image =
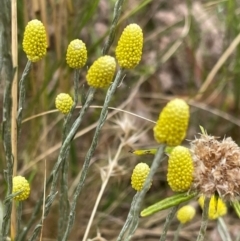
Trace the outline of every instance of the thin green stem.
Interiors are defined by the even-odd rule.
[[[170,225],[178,209],[178,207],[179,205],[172,207],[169,212],[164,225],[162,233],[160,239],[160,241],[165,241],[166,239],[167,233]]]
[[[91,145],[86,155],[81,174],[79,182],[74,193],[73,200],[70,209],[67,228],[63,237],[62,241],[66,241],[74,222],[75,216],[75,211],[78,197],[84,185],[88,170],[90,161],[94,153],[97,146],[100,131],[106,119],[108,112],[108,108],[110,101],[116,90],[122,78],[123,74],[123,70],[121,69],[120,69],[117,74],[113,83],[109,88],[107,92],[105,100],[100,116],[94,135]]]
[[[79,69],[75,69],[74,72],[74,101],[70,111],[66,117],[64,121],[63,134],[63,142],[68,134],[70,126],[70,121],[72,117],[74,111],[78,103],[79,87],[79,83],[80,71]]]
[[[107,54],[114,40],[116,28],[121,14],[122,6],[124,2],[124,0],[117,0],[115,4],[114,10],[112,23],[110,28],[110,32],[107,40],[104,45],[102,52],[103,55]]]
[[[16,235],[15,240],[17,240],[19,233],[20,235],[21,225],[22,211],[22,206],[23,208],[22,202],[20,202],[18,203],[17,212],[17,231]]]
[[[134,215],[134,210],[135,212],[134,208],[136,203],[136,201],[139,197],[140,193],[141,192],[137,192],[134,196],[131,204],[130,210],[129,212],[126,220],[123,227],[122,228],[119,235],[117,239],[117,241],[123,240],[124,236],[126,236],[127,232],[128,232],[129,228],[131,225]]]
[[[53,202],[57,193],[56,189],[59,171],[59,169],[62,163],[66,156],[66,153],[72,140],[74,137],[82,121],[83,117],[91,103],[93,99],[96,89],[91,87],[88,93],[87,99],[84,105],[81,110],[79,115],[75,122],[73,124],[68,134],[61,147],[58,158],[57,162],[55,164],[50,176],[52,176],[52,181],[51,185],[50,192],[46,199],[44,213],[44,217],[36,226],[31,237],[30,237],[29,241],[33,241],[37,238],[41,228],[43,220],[45,219],[49,212]]]
[[[2,1],[0,11],[0,48],[0,72],[1,76],[0,81],[5,80],[4,85],[5,83],[3,102],[3,109],[2,132],[2,137],[5,157],[6,163],[6,170],[4,170],[4,177],[7,183],[7,198],[12,192],[12,182],[13,164],[13,160],[11,138],[11,121],[12,99],[11,93],[12,87],[13,75],[14,70],[12,65],[11,50],[11,28],[8,27],[11,26],[11,2],[7,1]],[[12,199],[7,199],[4,203],[4,214],[2,226],[2,230],[0,234],[0,240],[6,240],[9,233],[11,215],[12,205]]]
[[[197,239],[197,241],[203,241],[205,237],[206,233],[207,226],[208,222],[208,215],[210,199],[211,198],[205,197],[204,202],[204,206],[202,216],[201,226],[199,232]]]
[[[68,135],[66,139],[62,145],[61,149],[60,150],[61,153],[64,153],[63,149],[65,150],[70,143],[78,129],[80,125],[83,118],[83,117],[92,101],[96,89],[92,88],[90,88],[87,95],[87,99],[83,107],[83,110],[81,109],[78,117],[72,126],[71,130]],[[43,193],[42,193],[39,199],[39,200],[35,206],[32,214],[27,224],[24,228],[17,241],[21,241],[26,240],[26,236],[33,224],[35,219],[37,218],[43,202]],[[53,180],[53,178],[55,174],[56,169],[58,169],[60,165],[58,161],[54,166],[52,171],[48,179],[46,184],[46,188],[49,187]],[[39,224],[35,227],[38,228]],[[60,159],[60,155],[59,153],[59,157]]]
[[[11,81],[7,81],[6,84],[4,97],[3,118],[3,144],[5,153],[7,168],[8,169],[4,170],[4,175],[7,182],[8,187],[7,192],[7,196],[9,196],[12,192],[12,184],[13,162],[12,150],[11,139],[11,85]],[[4,215],[2,227],[2,238],[4,241],[7,237],[9,231],[12,206],[12,201],[13,200],[9,199],[3,204],[5,204],[4,211]]]
[[[69,212],[69,208],[68,189],[68,174],[69,164],[67,160],[66,160],[69,153],[70,146],[66,153],[66,156],[62,164],[61,173],[60,189],[59,200],[59,210],[58,229],[58,240],[61,241],[67,222],[67,216]]]
[[[155,156],[151,166],[150,172],[144,184],[143,188],[140,192],[136,194],[133,201],[126,221],[117,239],[117,241],[126,240],[130,240],[136,229],[138,225],[139,219],[139,215],[142,205],[143,200],[150,186],[154,175],[158,168],[160,164],[164,159],[164,152],[165,146],[163,143],[159,148]]]
[[[58,229],[58,240],[60,241],[61,240],[65,230],[67,221],[67,216],[69,212],[69,208],[68,189],[68,170],[69,164],[67,160],[69,153],[70,146],[69,146],[64,158],[63,161],[61,169],[60,186],[59,210]],[[63,131],[63,143],[67,136],[70,128],[70,121],[74,111],[78,103],[79,86],[79,82],[80,70],[75,68],[74,73],[74,102],[72,107],[70,111],[64,120]]]
[[[221,217],[219,217],[217,221],[218,221],[218,233],[219,231],[221,238],[222,236],[222,240],[227,241],[232,241],[230,234],[226,225],[223,218]]]
[[[20,129],[21,125],[22,119],[22,114],[24,106],[25,100],[25,92],[26,94],[25,85],[25,81],[28,74],[30,70],[32,62],[29,59],[26,65],[20,80],[19,83],[19,94],[18,109],[17,120],[18,136],[19,138],[21,127]]]
[[[24,228],[22,232],[21,232],[16,240],[17,241],[19,241],[26,240],[26,236],[28,232],[32,226],[35,220],[38,216],[38,214],[41,208],[43,201],[43,193],[42,193],[40,198],[39,199],[39,200],[35,206],[30,219],[29,220],[27,224]],[[47,185],[45,186],[49,186],[50,182],[51,184],[52,176],[50,176],[47,182]]]
[[[172,241],[178,241],[180,232],[183,226],[183,225],[184,224],[180,223],[174,235],[174,240]]]

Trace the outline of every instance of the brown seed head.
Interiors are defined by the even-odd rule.
[[[216,193],[222,198],[226,200],[235,200],[240,197],[240,149],[238,146],[230,137],[222,140],[222,141],[217,140],[215,137],[202,134],[199,139],[195,139],[195,140],[191,142],[191,149],[193,158],[194,166],[194,176],[193,189],[197,190],[202,195],[210,197]]]

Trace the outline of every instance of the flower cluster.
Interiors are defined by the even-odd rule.
[[[85,43],[78,39],[74,39],[76,40],[71,41],[69,45],[68,45],[66,57],[67,65],[68,63],[69,67],[77,69],[81,68],[86,64],[87,58],[87,51]]]
[[[227,201],[231,202],[238,216],[240,216],[240,205],[239,201],[240,195],[240,147],[229,137],[219,141],[218,138],[209,135],[202,129],[202,134],[197,138],[190,142],[190,148],[179,146],[175,146],[180,144],[185,136],[189,118],[189,108],[185,101],[178,99],[174,99],[167,104],[162,111],[156,124],[153,130],[155,138],[159,143],[167,144],[172,150],[168,152],[169,156],[167,176],[168,183],[172,190],[178,193],[146,208],[141,212],[146,216],[157,211],[181,204],[189,197],[188,201],[192,198],[199,196],[199,204],[203,209],[204,203],[204,197],[210,198],[209,209],[208,213],[209,219],[215,219],[227,214],[227,207],[225,203]],[[185,215],[185,208],[179,212],[179,220],[183,223],[189,219]],[[181,194],[186,196],[181,196]]]
[[[40,20],[34,19],[28,23],[25,29],[23,41],[23,49],[24,51],[27,55],[27,57],[30,61],[35,62],[42,59],[46,54],[47,44],[46,31],[44,26]]]
[[[143,42],[143,36],[142,29],[136,24],[129,24],[124,30],[118,42],[118,44],[116,50],[116,57],[118,61],[120,67],[128,69],[132,69],[133,68],[140,62],[142,54]]]
[[[19,192],[20,192],[16,197],[15,195],[14,200],[18,201],[22,201],[27,199],[29,197],[30,191],[30,187],[28,182],[24,177],[20,176],[16,176],[14,177],[13,178],[13,185],[12,192],[13,194]]]
[[[184,138],[185,138],[189,120],[189,107],[185,101],[181,99],[175,99],[171,101],[170,101],[163,109],[159,116],[159,118],[153,130],[154,132],[154,136],[157,142],[161,143],[165,143],[170,146],[175,146],[180,145]]]
[[[196,213],[196,211],[194,207],[190,205],[186,205],[182,207],[178,210],[177,214],[177,218],[180,222],[180,223],[184,224],[191,221],[194,217]]]
[[[113,79],[115,73],[116,67],[116,63],[114,58],[108,55],[106,55],[97,59],[89,69],[86,78],[89,85],[95,88],[103,88],[108,87],[111,83]]]
[[[189,149],[185,147],[181,146],[176,146],[172,151],[169,158],[168,165],[167,181],[173,191],[179,192],[188,191],[191,186],[193,178],[193,164],[191,154]]]
[[[131,179],[132,188],[136,190],[137,191],[141,191],[143,187],[145,181],[150,171],[150,170],[149,166],[145,163],[140,163],[136,165],[133,171]]]
[[[223,200],[215,195],[213,195],[210,199],[208,215],[209,219],[213,220],[225,215],[227,212],[227,207]],[[202,209],[203,209],[204,205],[204,200],[205,200],[204,196],[201,196],[198,200],[198,202]]]
[[[55,105],[58,110],[62,113],[64,114],[68,114],[71,109],[72,105],[73,105],[73,101],[71,96],[68,94],[64,93],[60,93],[56,98],[55,101]]]

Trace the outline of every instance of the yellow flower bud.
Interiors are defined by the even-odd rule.
[[[58,110],[62,113],[64,114],[68,114],[71,109],[72,105],[73,105],[73,101],[71,96],[69,94],[61,93],[56,97],[55,101],[55,105]]]
[[[180,192],[187,191],[190,187],[192,183],[193,179],[193,163],[190,151],[188,148],[181,146],[176,146],[172,151],[169,158],[168,163],[168,167],[167,180],[169,185],[173,191]]]
[[[131,178],[131,182],[132,188],[136,190],[137,191],[141,191],[145,182],[146,179],[150,171],[150,170],[149,166],[145,163],[140,163],[136,165],[133,171]]]
[[[71,41],[69,45],[68,45],[66,57],[67,64],[72,68],[79,69],[77,68],[81,68],[86,64],[87,58],[87,51],[85,43],[78,39],[74,39],[76,40]]]
[[[189,120],[189,107],[185,101],[180,99],[174,99],[167,103],[167,104],[163,109],[159,116],[159,118],[153,130],[154,132],[154,136],[157,142],[161,143],[165,143],[170,146],[175,146],[180,145],[184,138],[185,138]]]
[[[21,191],[18,195],[14,197],[14,200],[18,201],[22,201],[27,199],[29,197],[30,191],[30,187],[28,182],[25,178],[25,177],[20,176],[17,176],[13,177],[13,185],[12,192],[13,194],[18,192]]]
[[[23,41],[23,49],[26,54],[28,59],[33,62],[40,60],[46,55],[47,43],[46,31],[44,26],[40,20],[34,19],[28,23],[25,29]]]
[[[209,219],[213,220],[225,215],[227,212],[227,207],[226,205],[220,197],[212,196],[210,200],[209,206],[209,210],[208,215]],[[203,209],[204,205],[205,196],[201,196],[198,200],[198,202],[202,209]]]
[[[120,67],[128,69],[131,69],[137,66],[140,61],[142,56],[143,40],[143,35],[142,30],[139,25],[135,24],[129,24],[124,30],[118,42],[118,44],[116,48],[116,58],[118,61]]]
[[[186,205],[182,207],[178,210],[177,215],[177,219],[178,219],[180,223],[184,224],[191,221],[194,217],[196,213],[196,211],[194,207],[190,205]]]
[[[89,85],[90,86],[96,88],[103,88],[108,87],[111,83],[113,79],[115,73],[116,67],[116,63],[114,58],[110,56],[106,55],[97,59],[92,65],[89,69],[86,78]]]

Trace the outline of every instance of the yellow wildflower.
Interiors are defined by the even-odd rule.
[[[67,64],[72,68],[79,69],[77,68],[81,68],[86,64],[87,58],[87,51],[85,43],[78,39],[74,39],[76,40],[71,41],[69,45],[68,45],[66,57]]]
[[[118,44],[116,48],[116,59],[118,60],[119,66],[123,68],[130,69],[134,68],[140,61],[142,56],[143,40],[143,35],[142,30],[139,25],[135,24],[129,24],[124,30],[118,42]]]
[[[27,199],[29,197],[30,191],[30,187],[28,182],[25,178],[25,177],[20,176],[16,176],[14,177],[13,178],[13,184],[12,193],[16,193],[20,191],[22,192],[18,194],[18,195],[14,197],[14,200],[18,201],[22,201]]]
[[[168,168],[167,179],[168,183],[173,191],[180,192],[187,191],[190,187],[192,183],[193,179],[193,163],[190,151],[188,148],[181,146],[176,146],[172,151],[169,158],[168,163]]]
[[[178,219],[180,223],[184,224],[191,221],[194,217],[196,213],[196,211],[194,207],[190,205],[186,205],[182,207],[178,210],[177,215],[177,219]]]
[[[26,54],[28,59],[33,62],[40,60],[46,55],[47,43],[46,31],[44,26],[40,20],[34,19],[28,23],[25,29],[23,41],[23,49]]]
[[[159,116],[159,118],[153,130],[154,132],[154,136],[157,142],[161,143],[165,143],[170,146],[175,146],[180,145],[184,138],[185,138],[189,120],[189,107],[185,101],[180,99],[173,99],[165,106]]]
[[[108,87],[111,83],[113,79],[116,68],[116,63],[114,58],[110,56],[106,55],[97,59],[92,65],[89,69],[86,78],[89,85],[90,86],[96,88],[103,88]]]
[[[61,93],[56,97],[55,101],[55,105],[58,110],[62,113],[64,114],[68,114],[71,109],[72,105],[73,105],[73,101],[71,96],[69,94]]]
[[[143,187],[145,181],[150,171],[150,170],[149,166],[145,163],[140,163],[135,166],[135,167],[132,174],[131,181],[132,188],[136,190],[137,191],[141,191]]]

